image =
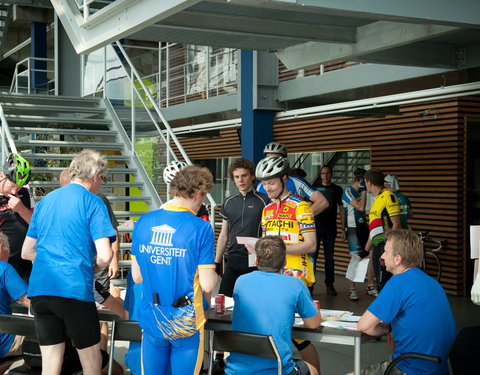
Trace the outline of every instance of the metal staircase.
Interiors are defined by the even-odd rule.
[[[4,48],[4,45],[8,28],[11,19],[12,5],[8,3],[6,3],[0,2],[0,53],[2,53]]]
[[[29,185],[37,202],[46,194],[59,186],[58,177],[61,171],[69,166],[74,154],[85,148],[95,149],[104,154],[109,163],[109,167],[106,184],[102,186],[102,191],[111,202],[115,215],[120,224],[127,222],[159,207],[162,202],[133,148],[129,138],[108,101],[101,99],[0,93],[0,109],[6,121],[2,121],[2,128],[8,127],[17,151],[30,161],[32,169],[32,178]],[[130,247],[130,243],[122,243],[121,251],[126,252]],[[132,230],[131,225],[120,232],[126,233]],[[128,266],[129,262],[122,261],[119,265]]]

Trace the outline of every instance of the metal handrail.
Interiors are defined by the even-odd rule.
[[[2,153],[2,160],[6,159],[8,147],[9,147],[11,152],[13,153],[17,153],[17,149],[10,131],[5,115],[2,105],[0,105],[0,109],[1,131]]]
[[[190,159],[167,120],[160,109],[157,103],[154,99],[150,91],[145,84],[143,80],[129,58],[120,42],[115,42],[116,46],[129,66],[132,73],[142,88],[144,94],[148,99],[153,108],[165,127],[167,136],[172,139],[187,164],[192,164]],[[152,114],[151,109],[140,94],[134,83],[134,81],[127,73],[126,77],[130,82],[132,88],[141,102],[161,137],[167,146],[167,149],[174,159],[178,160],[177,156],[170,148],[164,133],[166,133],[160,129],[158,122]],[[217,204],[216,203],[212,195],[208,192],[207,197],[211,206],[211,213],[210,218],[212,226],[214,226],[214,211]],[[123,66],[123,64],[117,53],[115,55],[119,63]],[[132,103],[132,108],[134,107],[134,103]]]
[[[27,76],[27,91],[30,95],[31,91],[31,73],[34,72],[54,73],[54,69],[31,69],[31,61],[42,61],[54,63],[55,60],[50,58],[32,57],[28,57],[16,63],[14,74],[10,88],[10,92],[18,93],[19,88],[18,81],[19,77]],[[47,87],[47,94],[54,90],[54,88],[50,90],[48,88],[51,83],[55,83],[55,79],[51,79],[46,81]],[[23,71],[19,72],[19,68],[26,62],[28,67]]]

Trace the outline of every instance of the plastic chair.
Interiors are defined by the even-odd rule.
[[[450,375],[462,375],[466,374],[471,375],[475,375],[480,374],[480,362],[478,358],[480,351],[480,326],[473,326],[471,327],[467,327],[460,330],[448,356],[447,362]]]
[[[421,354],[419,353],[404,353],[390,362],[386,369],[384,373],[384,375],[389,375],[394,368],[397,363],[405,359],[412,358],[425,360],[437,363],[438,365],[441,361],[441,358],[439,357]]]
[[[278,375],[282,375],[282,359],[279,353],[276,345],[271,335],[264,335],[235,331],[213,331],[210,340],[210,361],[208,374],[211,375],[214,359],[214,351],[232,352],[269,358],[277,360]]]
[[[111,336],[110,354],[108,370],[108,375],[112,374],[114,356],[115,342],[118,341],[133,341],[140,342],[142,338],[142,331],[137,321],[116,320],[112,321]]]

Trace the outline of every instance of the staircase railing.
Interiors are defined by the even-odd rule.
[[[4,111],[2,106],[0,104],[0,109],[1,131],[1,140],[2,146],[1,144],[2,159],[0,160],[5,160],[7,156],[10,152],[17,153],[17,149],[10,131],[8,123],[6,119]]]
[[[128,65],[131,74],[125,75],[129,82],[132,92],[132,99],[136,96],[140,101],[155,127],[155,128],[166,146],[167,154],[175,160],[179,160],[176,154],[172,149],[170,145],[170,139],[174,144],[187,164],[192,164],[190,159],[167,120],[160,109],[158,103],[153,97],[151,93],[125,51],[122,45],[118,41],[115,43],[116,49],[124,60]],[[208,193],[207,198],[210,204],[211,213],[210,214],[210,219],[213,227],[215,222],[214,218],[216,203],[212,195]],[[135,121],[132,121],[131,137],[132,151],[135,152],[134,146],[135,142]],[[115,53],[118,63],[123,67],[122,59]],[[144,92],[141,94],[135,83],[138,83]],[[165,128],[163,131],[160,127],[158,117]],[[131,110],[135,111],[134,101],[132,100]],[[111,45],[104,47],[114,49]],[[134,115],[131,119],[134,120]]]
[[[46,73],[47,78],[49,74],[54,75],[55,71],[48,68],[48,63],[54,63],[55,59],[46,58],[32,57],[28,57],[16,63],[14,74],[10,88],[10,92],[15,93],[24,90],[29,94],[37,88],[32,88],[31,81],[32,74],[37,73]],[[48,78],[45,82],[46,87],[43,89],[48,95],[55,92],[55,79],[48,80]],[[44,69],[34,68],[31,63],[36,61],[46,63],[47,68]],[[27,82],[27,86],[22,86],[18,80],[22,78],[26,78]],[[26,62],[27,69],[21,70],[24,66]]]

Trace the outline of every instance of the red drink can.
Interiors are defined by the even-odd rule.
[[[221,294],[219,294],[215,296],[215,304],[214,309],[215,313],[225,313],[225,295]]]
[[[321,304],[320,306],[320,302],[321,301],[315,300],[313,301],[319,312],[320,312],[320,308]]]

